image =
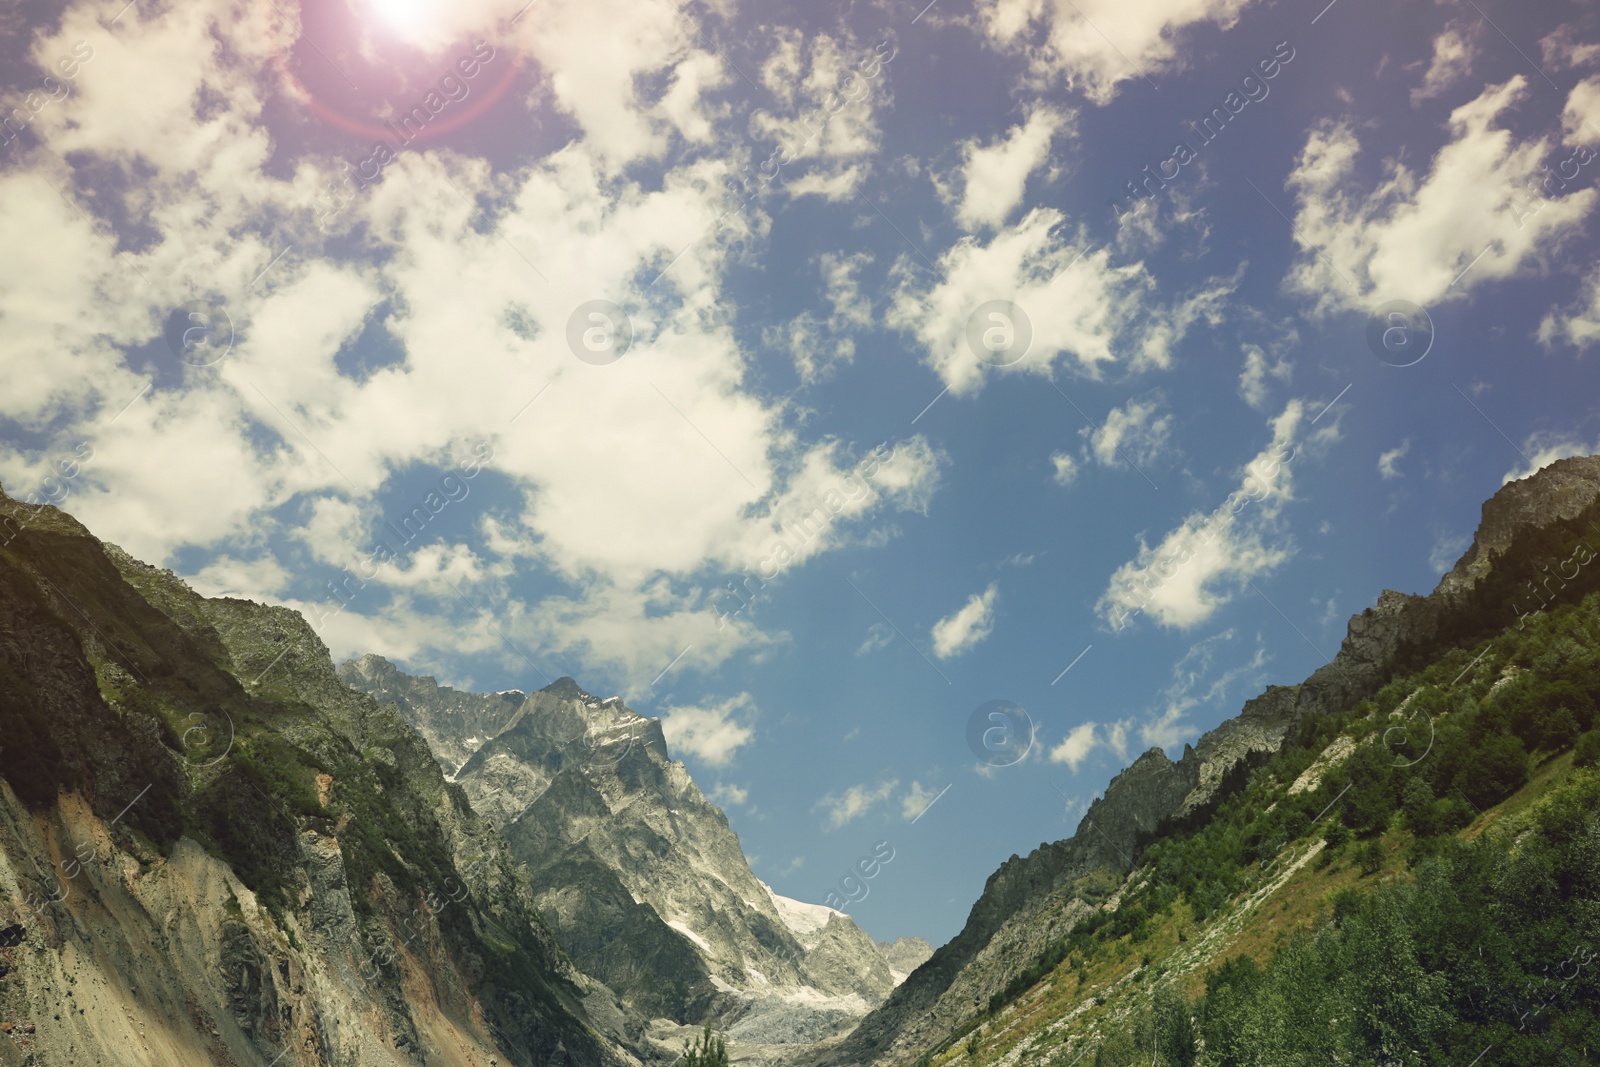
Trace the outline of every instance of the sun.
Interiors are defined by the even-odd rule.
[[[381,20],[397,28],[414,28],[432,14],[433,4],[428,0],[371,0],[372,10]]]

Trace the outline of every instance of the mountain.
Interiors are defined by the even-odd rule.
[[[990,1015],[985,1005],[1007,1000],[1007,989],[1028,988],[1063,962],[1075,935],[1116,913],[1122,901],[1152,879],[1138,862],[1153,843],[1205,827],[1277,756],[1292,748],[1304,764],[1339,767],[1361,749],[1349,737],[1334,744],[1325,735],[1332,722],[1367,703],[1406,672],[1437,668],[1446,655],[1470,660],[1461,650],[1516,630],[1527,616],[1575,603],[1600,589],[1600,568],[1585,567],[1585,544],[1600,548],[1600,456],[1560,460],[1531,477],[1507,484],[1487,502],[1473,544],[1429,596],[1415,596],[1384,590],[1375,606],[1353,617],[1337,656],[1298,686],[1273,686],[1172,761],[1158,748],[1145,752],[1109,784],[1102,797],[1089,806],[1074,836],[1009,859],[991,875],[959,935],[940,948],[845,1039],[814,1051],[809,1063],[832,1065],[908,1063],[931,1050],[949,1049],[953,1034],[972,1034]],[[1422,727],[1399,708],[1402,693],[1388,705],[1401,724],[1366,737],[1367,748],[1400,743]],[[1473,701],[1516,679],[1515,673],[1483,682]]]
[[[928,960],[934,951],[932,945],[921,937],[903,937],[890,942],[880,942],[878,946],[880,952],[889,966],[897,984]]]
[[[754,1044],[810,1043],[847,1025],[888,996],[897,980],[924,958],[915,941],[882,950],[843,912],[781,897],[754,876],[724,813],[704,797],[681,762],[672,760],[659,720],[638,715],[617,698],[600,699],[565,677],[532,694],[466,694],[438,685],[432,678],[409,678],[380,656],[368,655],[341,665],[340,678],[374,698],[389,699],[433,746],[472,805],[498,828],[537,886],[535,901],[558,940],[581,968],[607,984],[631,1009],[682,1023],[717,1022],[735,1039]]]
[[[202,599],[171,574],[138,563],[53,507],[24,505],[0,495],[0,891],[0,1063],[22,1065],[274,1065],[557,1064],[609,1067],[657,1060],[639,1018],[574,965],[539,917],[533,889],[493,828],[444,777],[422,739],[398,713],[340,684],[324,645],[298,613],[245,601]]]
[[[440,684],[432,676],[410,677],[379,656],[369,655],[339,666],[339,678],[382,704],[394,704],[408,723],[420,734],[448,773],[455,773],[482,743],[502,730],[522,706],[526,694],[515,690],[489,695],[461,693]]]

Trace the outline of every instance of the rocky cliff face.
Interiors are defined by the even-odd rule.
[[[459,692],[439,684],[432,676],[412,677],[401,672],[381,656],[367,655],[339,666],[339,677],[348,685],[369,695],[380,704],[394,704],[405,719],[418,731],[449,775],[459,769],[484,741],[503,731],[523,704],[526,695],[519,691],[485,695]]]
[[[531,889],[493,829],[444,778],[428,750],[398,714],[340,685],[323,646],[301,617],[282,608],[200,598],[172,576],[134,561],[54,508],[30,508],[0,497],[0,706],[0,929],[0,1063],[37,1065],[269,1065],[562,1064],[609,1067],[656,1057],[640,1036],[644,1023],[573,965],[538,918]]]
[[[919,937],[903,937],[890,942],[880,942],[877,947],[890,968],[896,984],[901,982],[931,957],[934,948],[929,942]]]
[[[843,913],[778,897],[754,876],[724,813],[702,795],[682,764],[671,759],[659,721],[638,715],[616,698],[598,699],[567,677],[524,697],[508,717],[502,713],[508,694],[463,695],[425,679],[408,679],[380,657],[368,656],[341,667],[341,678],[365,692],[402,694],[401,712],[422,730],[458,732],[440,742],[455,752],[476,745],[452,777],[473,805],[499,827],[515,856],[529,866],[541,912],[574,960],[641,1013],[686,1022],[737,1023],[732,1035],[751,1043],[811,1042],[849,1023],[888,996],[896,981],[889,964],[869,937]],[[481,731],[498,716],[500,728],[489,737]]]
[[[1483,505],[1480,523],[1471,546],[1450,571],[1444,575],[1435,590],[1434,596],[1457,597],[1467,592],[1488,573],[1494,557],[1506,551],[1519,531],[1575,517],[1600,497],[1600,455],[1559,460],[1542,469],[1534,476],[1508,483]]]
[[[816,1052],[812,1063],[838,1065],[905,1063],[946,1035],[1083,916],[1131,869],[1139,838],[1171,818],[1204,818],[1233,772],[1247,770],[1251,761],[1276,751],[1301,720],[1343,708],[1371,695],[1392,677],[1407,646],[1424,646],[1461,613],[1518,538],[1576,516],[1600,500],[1600,456],[1557,461],[1529,478],[1506,484],[1483,507],[1483,518],[1472,545],[1430,596],[1414,596],[1385,589],[1373,607],[1352,618],[1338,655],[1299,686],[1275,686],[1245,704],[1240,714],[1207,733],[1175,763],[1157,748],[1146,752],[1112,781],[1101,798],[1090,805],[1073,836],[1007,861],[991,876],[961,932],[919,968],[844,1040]]]

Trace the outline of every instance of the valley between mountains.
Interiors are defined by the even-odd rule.
[[[1337,657],[1299,684],[1271,687],[1174,759],[1152,748],[1112,780],[1075,833],[996,869],[957,937],[936,949],[914,937],[879,945],[844,912],[780,896],[753,875],[737,836],[669,749],[660,724],[565,677],[535,692],[467,693],[403,672],[376,652],[337,665],[303,617],[282,607],[199,596],[173,574],[140,563],[55,508],[0,499],[0,1066],[14,1065],[660,1065],[678,1062],[686,1039],[710,1027],[734,1062],[805,1065],[979,1065],[1580,1064],[1600,1056],[1600,731],[1600,566],[1600,456],[1559,461],[1488,500],[1474,543],[1427,597],[1386,591],[1352,622]]]

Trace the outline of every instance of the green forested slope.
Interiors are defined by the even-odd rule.
[[[1560,601],[1467,648],[1449,646],[1482,631],[1483,623],[1462,624],[1440,634],[1429,662],[1343,713],[1304,723],[1295,740],[1260,767],[1240,766],[1220,805],[1150,834],[1118,893],[1083,897],[1104,905],[1048,949],[945,1045],[924,1055],[924,1062],[1088,1064],[1284,1067],[1302,1064],[1450,1064],[1519,1067],[1600,1061],[1600,772],[1596,701],[1600,696],[1600,596],[1569,584]],[[1429,651],[1413,647],[1408,662],[1419,664]]]

